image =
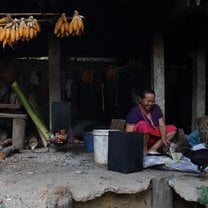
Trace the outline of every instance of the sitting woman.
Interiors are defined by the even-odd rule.
[[[156,103],[155,105],[155,93],[154,91],[150,89],[146,89],[141,92],[139,96],[140,100],[139,105],[133,107],[127,115],[126,120],[126,131],[129,132],[135,132],[144,133],[144,152],[145,156],[148,153],[153,154],[157,154],[162,145],[167,145],[169,144],[171,139],[175,136],[177,128],[173,125],[168,125],[166,126],[161,109]]]

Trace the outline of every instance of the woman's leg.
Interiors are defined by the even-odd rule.
[[[162,147],[163,144],[161,139],[160,139],[148,150],[151,151],[158,151],[158,149]],[[174,131],[167,134],[167,140],[170,141],[171,141],[171,139],[175,136],[176,132],[177,131]]]

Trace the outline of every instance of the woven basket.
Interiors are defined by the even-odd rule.
[[[205,143],[207,146],[208,142],[208,116],[203,116],[205,117],[200,117],[196,119],[196,123],[197,123],[200,135],[200,139],[201,143]]]

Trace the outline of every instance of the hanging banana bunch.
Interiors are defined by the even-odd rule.
[[[76,10],[75,10],[73,15],[72,20],[71,22],[68,21],[65,13],[62,13],[60,17],[58,19],[55,25],[54,32],[54,34],[58,37],[66,37],[70,35],[74,35],[81,36],[81,35],[84,31],[84,26],[83,19],[84,17],[78,14],[80,13]]]
[[[0,20],[0,24],[4,24],[4,27],[0,27],[0,41],[2,42],[3,48],[8,44],[9,46],[14,47],[12,46],[20,40],[23,41],[28,41],[37,36],[37,35],[41,30],[40,24],[38,22],[33,16],[29,16],[29,18],[22,18],[18,19],[16,18],[14,19],[10,18],[8,23],[8,17],[1,18]]]

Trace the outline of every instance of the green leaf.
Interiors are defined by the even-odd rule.
[[[208,186],[200,186],[198,189],[199,197],[198,201],[202,204],[206,206],[206,208],[208,208]]]

